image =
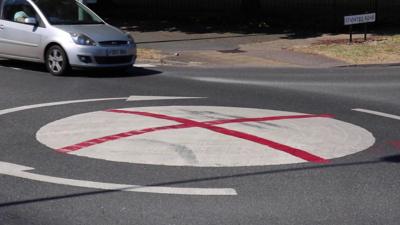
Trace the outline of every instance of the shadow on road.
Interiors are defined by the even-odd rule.
[[[131,69],[125,70],[102,69],[90,70],[75,70],[71,72],[68,76],[73,77],[77,77],[96,78],[128,78],[137,77],[148,76],[157,75],[163,73],[160,71],[151,69],[136,67],[132,67]]]
[[[24,70],[29,70],[37,72],[47,72],[44,64],[29,62],[13,60],[1,59],[0,62],[0,66],[5,67],[11,68],[19,70],[21,69]]]
[[[126,70],[105,69],[83,70],[73,70],[63,77],[77,77],[98,78],[116,78],[133,77],[148,76],[160,74],[163,72],[155,70],[137,67],[133,67]],[[26,62],[14,60],[6,60],[0,59],[0,66],[14,69],[19,70],[23,70],[46,73],[50,76],[43,64],[39,63]]]
[[[293,168],[260,171],[258,172],[240,173],[231,175],[223,176],[217,176],[175,181],[145,185],[146,186],[168,186],[182,184],[194,183],[208,181],[212,181],[230,179],[234,179],[238,178],[247,177],[262,176],[270,174],[285,173],[308,170],[319,169],[326,169],[342,167],[350,167],[355,166],[376,164],[387,163],[400,163],[400,155],[392,155],[376,160],[335,164],[315,165]],[[104,194],[120,192],[129,189],[134,189],[135,187],[131,188],[112,190],[103,190],[87,192],[78,193],[66,195],[57,196],[40,198],[17,201],[10,202],[0,203],[0,208],[36,203],[43,202],[60,200],[65,199],[74,198]]]
[[[387,162],[398,163],[400,163],[400,155],[397,155],[393,156],[385,157],[383,160]]]

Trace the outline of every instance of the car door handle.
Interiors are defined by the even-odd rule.
[[[3,30],[4,29],[4,25],[0,24],[0,30]]]

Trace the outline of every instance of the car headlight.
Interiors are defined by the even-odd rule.
[[[131,45],[135,45],[135,42],[132,36],[128,33],[126,34],[128,38],[128,44]]]
[[[73,33],[71,33],[71,36],[74,42],[79,45],[94,46],[96,45],[96,42],[87,36],[83,34]]]

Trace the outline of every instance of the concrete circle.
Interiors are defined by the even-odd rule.
[[[371,133],[358,126],[331,118],[326,117],[290,118],[271,120],[271,118],[258,121],[239,121],[244,118],[257,118],[291,116],[306,116],[309,114],[261,109],[229,107],[203,106],[162,106],[158,107],[125,108],[120,111],[99,111],[76,115],[56,121],[46,125],[39,130],[36,135],[38,141],[51,148],[61,152],[81,156],[112,161],[145,164],[176,166],[211,167],[230,167],[272,165],[298,163],[312,161],[305,157],[300,156],[308,154],[326,160],[341,157],[363,151],[374,144],[375,139]]]

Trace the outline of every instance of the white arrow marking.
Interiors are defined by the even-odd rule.
[[[125,184],[120,184],[97,182],[82,180],[78,180],[55,177],[31,173],[25,171],[33,170],[34,168],[19,165],[0,161],[0,174],[12,176],[26,179],[43,182],[64,185],[73,186],[86,188],[90,188],[106,190],[124,191],[135,192],[154,193],[165,194],[188,195],[218,196],[227,195],[237,195],[236,189],[226,188],[184,188],[174,187],[152,186],[131,185]]]
[[[203,97],[180,97],[158,96],[131,96],[129,97],[107,98],[89,99],[77,100],[65,101],[55,102],[45,103],[30,105],[23,106],[12,108],[1,110],[0,111],[0,115],[3,115],[11,113],[25,110],[38,108],[45,107],[62,105],[80,103],[92,102],[103,101],[126,100],[129,101],[139,101],[160,100],[169,100],[182,99],[186,99],[205,98]]]
[[[381,112],[365,109],[353,109],[353,111],[355,111],[371,114],[384,117],[393,119],[400,120],[400,116],[395,115]]]
[[[128,99],[125,97],[123,98],[109,98],[93,99],[75,100],[69,101],[65,101],[46,103],[38,104],[22,106],[18,107],[1,110],[0,111],[0,115],[8,114],[11,113],[25,110],[38,108],[52,106],[63,105],[77,103],[93,102],[98,101],[102,101],[119,100],[123,100]]]
[[[126,100],[129,101],[140,101],[157,100],[168,100],[185,99],[195,99],[206,98],[204,97],[185,97],[167,96],[131,96]]]

